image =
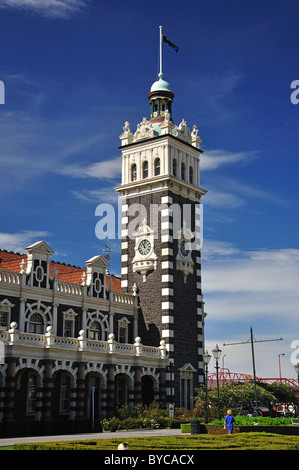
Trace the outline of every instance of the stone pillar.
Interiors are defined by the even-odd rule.
[[[16,431],[14,428],[13,424],[15,421],[14,417],[15,405],[16,375],[15,377],[16,372],[16,368],[17,358],[12,356],[8,357],[6,361],[8,365],[5,383],[5,405],[3,411],[3,421],[5,429],[5,435],[14,435]]]
[[[162,404],[166,404],[166,369],[164,368],[162,368],[158,371],[160,372],[159,381],[159,400]]]
[[[140,366],[136,366],[135,369],[134,385],[135,397],[135,403],[133,404],[138,405],[136,404],[141,403],[142,397],[142,390],[141,381],[142,367]]]
[[[53,361],[47,358],[44,362],[44,368],[43,391],[43,405],[42,409],[43,413],[42,418],[43,425],[45,429],[44,430],[48,435],[52,429],[53,431],[53,418],[51,417],[52,401],[52,392],[54,385],[53,376],[52,378]]]
[[[115,365],[113,364],[108,364],[107,367],[108,371],[107,380],[107,417],[113,417],[115,412],[115,391],[116,393],[115,386]]]
[[[78,370],[77,375],[76,392],[77,390],[76,397],[76,421],[82,421],[85,417],[85,362],[78,362],[77,364]]]

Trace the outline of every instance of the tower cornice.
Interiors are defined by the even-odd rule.
[[[135,147],[139,145],[143,145],[145,143],[157,142],[166,138],[170,138],[177,142],[181,143],[191,149],[195,151],[199,154],[203,153],[203,150],[196,147],[182,139],[179,138],[171,134],[163,134],[161,135],[143,139],[119,146],[119,149],[123,150],[124,149],[132,147]]]

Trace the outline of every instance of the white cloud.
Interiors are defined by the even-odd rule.
[[[45,231],[21,231],[16,233],[0,233],[0,248],[9,251],[24,253],[27,246],[29,246],[33,243],[49,237],[51,235]]]
[[[73,196],[78,199],[86,202],[90,202],[99,204],[104,202],[105,203],[110,203],[112,204],[117,203],[119,195],[115,190],[114,188],[101,188],[103,189],[95,190],[90,190],[72,191]]]
[[[213,170],[217,169],[220,167],[225,166],[231,164],[242,163],[246,163],[256,157],[256,153],[254,151],[240,152],[235,153],[226,150],[222,150],[208,150],[203,153],[201,157],[201,161],[200,165],[202,171]]]
[[[299,250],[293,249],[271,250],[270,251],[264,250],[240,253],[238,257],[222,259],[219,256],[208,262],[204,278],[205,292],[215,292],[232,293],[248,292],[255,295],[259,292],[270,294],[291,292],[299,296],[298,286],[299,284]],[[214,247],[214,253],[223,254],[222,246],[220,243],[218,253]],[[206,242],[202,245],[205,246]]]
[[[45,17],[50,18],[54,18],[67,19],[76,13],[83,11],[86,6],[86,0],[0,0],[0,8],[8,8],[25,11],[30,11]]]
[[[295,377],[294,367],[290,360],[292,341],[298,340],[299,270],[299,250],[291,248],[287,249],[244,251],[227,242],[205,240],[203,244],[202,283],[206,311],[208,315],[206,321],[206,348],[211,350],[217,342],[220,348],[222,343],[245,342],[249,337],[249,328],[252,324],[256,340],[273,339],[283,337],[282,341],[274,342],[257,343],[255,347],[257,351],[257,374],[262,377],[278,377],[277,354],[285,353],[284,369],[283,376]],[[252,369],[250,345],[239,345],[222,347],[225,357],[226,365],[231,371],[252,373]]]
[[[75,165],[67,165],[60,169],[59,173],[66,175],[70,177],[79,178],[85,178],[110,179],[115,179],[121,175],[121,159],[118,155],[116,158],[109,160],[93,163],[86,166]]]
[[[244,199],[230,192],[214,190],[210,191],[209,192],[204,196],[203,203],[215,208],[219,207],[223,210],[230,209],[234,209],[242,207],[245,203]]]
[[[244,341],[249,338],[249,328],[252,324],[257,341],[262,336],[266,339],[284,338],[282,342],[262,343],[256,345],[257,353],[257,374],[262,377],[278,377],[277,354],[285,353],[284,376],[295,377],[294,368],[290,360],[291,350],[290,346],[293,340],[298,340],[299,270],[299,250],[292,248],[285,249],[244,251],[227,242],[219,241],[205,240],[203,244],[202,279],[202,285],[206,311],[208,315],[206,321],[206,349],[212,348],[217,344]],[[250,344],[223,348],[223,354],[227,354],[226,365],[231,371],[252,373]]]
[[[228,242],[205,239],[204,240],[202,250],[202,258],[205,259],[213,259],[214,257],[221,256],[229,256],[237,254],[239,254],[241,251],[232,244],[233,243]]]

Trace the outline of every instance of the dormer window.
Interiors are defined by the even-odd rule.
[[[44,270],[42,266],[38,266],[36,269],[35,277],[36,277],[37,282],[42,282],[44,277]]]

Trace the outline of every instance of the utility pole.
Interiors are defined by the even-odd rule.
[[[245,341],[243,342],[227,343],[223,343],[223,346],[233,345],[242,344],[248,344],[250,341],[251,345],[252,362],[253,368],[254,383],[255,397],[255,416],[258,416],[258,404],[257,398],[256,377],[255,363],[254,352],[254,348],[253,344],[256,343],[266,342],[273,341],[278,341],[283,339],[282,337],[277,339],[261,340],[254,340],[253,337],[253,331],[251,326],[250,329],[250,340]]]

